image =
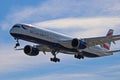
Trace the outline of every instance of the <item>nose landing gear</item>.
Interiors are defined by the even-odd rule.
[[[14,48],[18,48],[16,47],[20,46],[20,44],[17,38],[16,40],[16,44]]]

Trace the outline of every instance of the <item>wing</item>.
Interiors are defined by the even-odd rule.
[[[97,45],[102,45],[103,43],[112,42],[117,41],[115,40],[120,40],[120,35],[115,35],[113,36],[109,36],[105,37],[107,36],[102,37],[88,38],[84,38],[83,40],[87,43],[88,47],[94,46]]]
[[[45,45],[39,44],[40,45],[35,45],[31,47],[37,48],[39,51],[46,52],[51,52],[52,48],[49,47]],[[14,49],[17,50],[24,50],[24,48],[17,48],[19,49]]]

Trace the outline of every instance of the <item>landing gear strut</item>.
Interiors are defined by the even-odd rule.
[[[20,44],[17,38],[16,40],[16,44],[14,48],[18,48],[16,47],[20,46]]]
[[[56,57],[56,54],[59,53],[55,50],[54,50],[51,52],[54,57],[49,59],[51,60],[50,61],[56,62],[60,62],[60,59]]]

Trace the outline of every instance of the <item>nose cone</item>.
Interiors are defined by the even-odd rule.
[[[12,36],[13,31],[13,27],[12,27],[9,32]]]
[[[14,37],[15,33],[17,33],[17,29],[21,27],[17,25],[15,25],[10,29],[9,33]]]

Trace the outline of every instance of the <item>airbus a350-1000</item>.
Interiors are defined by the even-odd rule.
[[[80,59],[84,59],[84,57],[86,57],[93,58],[106,56],[113,55],[113,53],[118,52],[120,52],[120,50],[118,50],[110,51],[110,46],[112,41],[114,44],[116,40],[120,40],[120,35],[113,35],[113,30],[111,29],[110,28],[106,36],[100,37],[84,38],[82,39],[69,37],[59,33],[44,29],[35,27],[35,26],[30,25],[26,24],[15,24],[10,30],[10,34],[13,36],[16,41],[15,49],[19,50],[23,50],[25,54],[29,55],[30,56],[36,56],[40,53],[38,52],[44,52],[42,53],[46,54],[46,52],[50,52],[53,56],[53,58],[50,58],[50,61],[56,62],[60,62],[60,59],[55,56],[59,53],[69,54],[74,56],[75,58]],[[31,46],[32,45],[27,45],[23,48],[18,49],[17,47],[20,46],[19,40],[23,40],[34,43],[37,45]]]

